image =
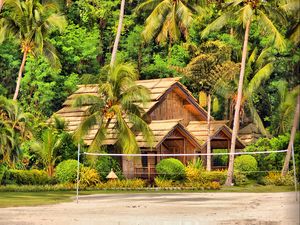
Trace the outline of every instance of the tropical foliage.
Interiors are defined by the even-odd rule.
[[[77,159],[77,143],[95,124],[100,128],[89,150],[95,150],[104,141],[110,129],[118,135],[118,146],[122,146],[125,153],[138,151],[135,136],[136,132],[141,132],[149,142],[153,141],[151,132],[143,119],[144,113],[141,106],[149,100],[149,92],[134,82],[138,79],[147,79],[167,77],[182,77],[181,81],[197,98],[200,90],[210,94],[213,103],[211,113],[214,118],[229,120],[233,129],[235,107],[239,96],[241,105],[235,114],[242,119],[236,122],[235,131],[253,122],[266,137],[273,135],[273,139],[262,139],[245,150],[285,149],[289,140],[285,134],[290,132],[294,115],[299,87],[298,75],[300,54],[299,47],[299,5],[297,0],[267,1],[256,0],[250,1],[142,0],[138,1],[104,0],[51,1],[31,0],[4,0],[0,5],[0,163],[9,169],[39,169],[48,171],[49,176],[59,172],[58,164],[66,160]],[[76,99],[73,106],[90,105],[86,119],[75,133],[75,140],[64,128],[67,123],[49,117],[61,108],[63,103],[70,94],[76,90],[78,84],[98,83],[99,96],[82,96]],[[279,170],[283,162],[283,156],[271,154],[263,158],[256,157],[259,169],[272,169]],[[100,163],[91,165],[87,158],[80,158],[85,166],[94,166],[103,181],[102,168],[106,174],[111,168]],[[87,169],[81,173],[97,181],[95,171]],[[199,170],[189,166],[189,177],[198,176]],[[297,164],[299,144],[296,134],[295,150]],[[234,173],[235,180],[245,181],[246,177]],[[284,145],[279,145],[275,140],[281,140],[284,134]],[[69,181],[74,182],[74,170]],[[115,173],[120,171],[115,163]],[[242,83],[238,72],[243,75]],[[86,183],[96,183],[87,179]],[[115,183],[110,185],[126,185]],[[245,38],[248,43],[243,44]]]

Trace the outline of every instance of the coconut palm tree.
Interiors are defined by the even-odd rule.
[[[226,7],[224,13],[202,31],[202,37],[206,36],[212,31],[218,30],[225,26],[230,20],[235,19],[239,22],[242,23],[245,30],[244,37],[244,41],[242,53],[242,57],[238,88],[237,97],[235,108],[234,122],[232,135],[231,148],[231,153],[230,157],[227,177],[225,185],[229,186],[232,184],[233,176],[234,155],[235,149],[235,145],[238,131],[239,123],[239,115],[242,98],[243,82],[245,71],[247,54],[249,34],[251,26],[251,22],[256,21],[260,26],[262,31],[265,35],[269,34],[272,38],[272,43],[277,49],[281,51],[285,50],[286,46],[285,41],[283,37],[269,18],[267,14],[272,14],[271,16],[277,20],[283,23],[285,19],[281,11],[277,8],[272,6],[268,1],[258,0],[249,0],[245,1],[239,0],[236,0],[226,3]]]
[[[41,159],[41,161],[47,170],[47,172],[49,176],[53,176],[55,163],[59,156],[57,156],[57,152],[62,143],[62,140],[58,134],[54,129],[49,128],[43,132],[42,137],[40,141],[35,141],[31,144],[31,148],[34,152],[38,154]]]
[[[73,105],[76,107],[84,105],[91,105],[87,113],[87,116],[77,129],[74,134],[75,139],[79,140],[86,135],[91,128],[96,125],[98,126],[98,130],[92,143],[89,148],[94,151],[98,149],[102,144],[106,136],[108,127],[109,127],[116,131],[118,143],[122,148],[124,153],[130,153],[137,152],[138,146],[135,137],[135,132],[142,132],[146,140],[151,144],[153,139],[151,130],[143,119],[144,112],[142,106],[146,104],[149,100],[149,90],[142,86],[136,84],[135,82],[138,78],[136,69],[130,64],[118,64],[111,67],[107,68],[105,77],[99,84],[98,96],[88,95],[83,95],[76,98]],[[110,126],[113,120],[114,126]]]
[[[296,106],[294,115],[293,126],[292,126],[290,139],[288,147],[287,152],[284,163],[282,170],[281,175],[284,176],[288,173],[289,167],[289,163],[291,158],[293,145],[297,128],[299,125],[299,120],[300,102],[300,94],[298,93]]]
[[[196,10],[188,3],[193,1],[181,0],[148,0],[138,6],[137,11],[153,10],[146,20],[144,30],[142,33],[145,42],[149,42],[155,38],[158,43],[164,43],[168,41],[170,45],[180,39],[182,34],[186,39],[188,35],[188,29],[192,22],[193,18],[193,14]]]
[[[273,130],[273,135],[283,134],[289,131],[291,127],[291,123],[294,112],[296,105],[296,103],[297,95],[300,94],[300,87],[299,85],[295,87],[291,90],[289,90],[288,86],[288,82],[284,80],[280,80],[278,81],[272,82],[272,86],[273,84],[277,89],[279,96],[279,105],[277,106],[275,111],[271,119],[271,130]]]
[[[240,117],[243,118],[245,114],[245,106],[250,110],[251,117],[261,133],[266,136],[270,136],[268,132],[265,128],[260,117],[255,108],[253,98],[258,90],[260,86],[264,81],[268,80],[271,75],[273,71],[273,64],[272,62],[274,58],[271,54],[271,48],[264,49],[258,56],[257,49],[254,49],[250,56],[246,66],[246,71],[243,86],[243,92],[240,110],[239,113]],[[230,114],[234,113],[234,106],[236,105],[237,97],[237,89],[239,80],[237,76],[233,76],[231,77],[227,77],[227,79],[220,79],[215,86],[215,91],[220,95],[226,99],[229,99],[231,103],[230,106]]]
[[[6,98],[0,95],[0,151],[3,155],[3,159],[10,167],[14,167],[15,163],[18,159],[21,153],[20,148],[21,141],[27,139],[31,138],[31,132],[29,128],[29,124],[32,116],[28,113],[24,113],[20,107],[17,102]]]
[[[231,76],[235,75],[239,68],[239,66],[231,61],[230,60],[231,54],[231,50],[228,46],[223,43],[219,41],[209,41],[201,45],[200,50],[201,53],[192,59],[188,65],[185,68],[181,70],[188,78],[192,80],[198,91],[204,91],[208,94],[207,101],[208,105],[207,110],[208,114],[207,121],[208,125],[207,134],[207,154],[211,153],[210,131],[211,109],[211,96],[214,91],[214,87],[218,82],[221,78],[226,79]],[[207,163],[206,168],[209,172],[211,169],[211,155],[207,155]]]
[[[57,29],[61,32],[66,25],[65,17],[58,13],[58,9],[55,4],[49,3],[42,4],[37,0],[6,0],[4,5],[9,12],[4,17],[0,19],[0,45],[6,37],[12,35],[20,41],[20,45],[23,56],[21,65],[19,71],[16,87],[13,99],[17,99],[20,87],[22,75],[28,54],[37,55],[43,54],[53,65],[58,65],[58,58],[56,54],[54,46],[50,44],[47,38],[51,32]]]
[[[116,36],[113,48],[111,60],[110,65],[112,68],[115,62],[118,46],[120,39],[120,38],[122,27],[123,20],[124,16],[125,0],[121,0],[120,12],[119,16],[119,20]]]

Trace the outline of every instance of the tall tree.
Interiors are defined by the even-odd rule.
[[[58,65],[58,58],[56,55],[55,49],[47,39],[50,33],[57,29],[62,32],[66,24],[66,20],[58,11],[58,7],[51,3],[46,3],[42,4],[37,0],[7,0],[5,6],[9,11],[6,16],[0,19],[0,45],[8,35],[12,35],[17,38],[20,42],[21,51],[23,52],[22,62],[19,71],[16,87],[13,99],[16,100],[18,96],[23,72],[28,54],[36,55],[43,54],[54,65]]]
[[[240,109],[239,113],[241,118],[245,117],[245,108],[247,107],[250,112],[252,121],[255,123],[261,133],[266,136],[270,136],[268,132],[265,128],[261,119],[254,105],[254,101],[255,95],[258,91],[260,87],[263,82],[269,79],[273,71],[273,62],[274,58],[271,53],[271,48],[264,49],[259,55],[256,47],[252,52],[250,56],[246,66],[246,70],[243,85],[243,89],[242,100]],[[230,108],[230,113],[234,113],[233,109],[236,103],[237,99],[237,89],[239,81],[238,76],[231,76],[224,79],[220,79],[215,86],[216,92],[223,97],[231,101]]]
[[[242,98],[243,83],[245,71],[247,54],[248,48],[248,42],[251,24],[254,20],[261,26],[263,31],[267,34],[269,34],[273,37],[272,40],[273,44],[276,48],[283,51],[286,47],[285,41],[283,37],[272,22],[267,15],[271,13],[271,18],[276,17],[277,20],[283,22],[285,18],[282,14],[278,8],[272,6],[269,2],[260,0],[248,1],[235,0],[226,4],[225,10],[222,15],[209,25],[202,31],[202,37],[206,36],[212,31],[218,30],[225,26],[228,22],[234,18],[239,22],[242,23],[245,30],[240,73],[239,80],[237,98],[235,108],[234,120],[232,136],[229,164],[226,182],[225,183],[226,186],[230,186],[232,184],[233,176],[234,157],[236,140],[239,127],[239,115]]]
[[[129,64],[118,64],[108,68],[103,81],[100,81],[99,85],[98,96],[90,95],[83,95],[76,98],[73,105],[77,107],[84,105],[90,105],[87,115],[74,134],[75,139],[79,140],[85,136],[92,127],[96,125],[98,130],[90,146],[90,151],[97,151],[106,137],[107,129],[110,128],[114,130],[117,135],[117,144],[122,147],[123,153],[132,153],[138,151],[138,146],[135,137],[135,132],[141,132],[147,141],[151,144],[153,140],[152,133],[148,125],[143,119],[144,111],[142,107],[144,105],[149,101],[149,90],[142,86],[136,84],[135,82],[138,78],[137,72],[133,66]],[[114,123],[112,126],[112,119]]]
[[[282,170],[281,175],[284,176],[286,175],[289,169],[289,163],[291,158],[293,145],[295,137],[296,131],[299,125],[299,120],[300,102],[300,94],[298,94],[296,107],[294,115],[293,126],[291,132],[290,140],[289,143],[288,147],[287,152],[284,163]]]
[[[115,63],[116,57],[118,46],[120,39],[120,37],[122,29],[123,20],[124,16],[125,0],[121,0],[121,6],[120,8],[119,21],[116,36],[113,48],[112,55],[111,59],[110,66],[113,67]]]
[[[192,1],[176,0],[147,0],[147,1],[138,6],[137,10],[153,10],[146,20],[144,30],[142,34],[145,42],[149,42],[155,38],[158,43],[164,43],[169,41],[169,44],[173,43],[180,39],[182,34],[186,39],[188,34],[188,29],[192,22],[193,18],[193,13],[196,10],[188,3]]]
[[[196,90],[200,91],[205,91],[208,95],[207,101],[208,109],[208,115],[207,122],[208,126],[207,135],[207,154],[211,154],[210,128],[211,114],[211,96],[215,89],[215,86],[221,78],[223,80],[233,75],[239,70],[239,66],[231,61],[230,62],[231,54],[231,48],[226,45],[226,44],[219,41],[208,41],[200,46],[200,54],[193,58],[190,62],[185,68],[180,70],[193,82]],[[211,169],[211,155],[207,155],[207,163],[206,168],[209,172]]]

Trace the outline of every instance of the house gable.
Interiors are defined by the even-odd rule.
[[[182,119],[181,123],[186,126],[188,125],[190,121],[203,121],[207,120],[207,112],[201,107],[198,105],[197,101],[187,89],[183,85],[178,82],[176,82],[166,90],[164,94],[160,96],[156,104],[151,108],[149,110],[147,114],[151,120],[163,120],[183,118]]]

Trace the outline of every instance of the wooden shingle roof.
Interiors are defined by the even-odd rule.
[[[163,79],[140,80],[135,83],[141,85],[149,89],[150,93],[150,101],[147,105],[143,107],[146,114],[157,105],[164,97],[167,94],[173,89],[180,90],[183,97],[184,95],[186,99],[194,105],[195,109],[203,116],[207,115],[206,111],[199,106],[196,99],[192,95],[186,87],[178,82],[180,78],[161,78]],[[72,107],[72,102],[77,96],[86,94],[93,95],[98,95],[98,84],[89,84],[87,85],[78,85],[78,90],[68,97],[66,101],[63,104],[63,108],[56,112],[56,114],[64,119],[68,124],[67,130],[72,133],[77,129],[79,125],[87,115],[86,114],[89,107],[88,105],[76,108]],[[112,120],[110,125],[107,131],[107,137],[103,144],[106,145],[112,145],[116,143],[116,135],[114,127],[116,123]],[[86,144],[90,145],[94,138],[98,130],[99,126],[94,126],[89,132],[84,139]],[[155,121],[151,126],[160,126]]]

